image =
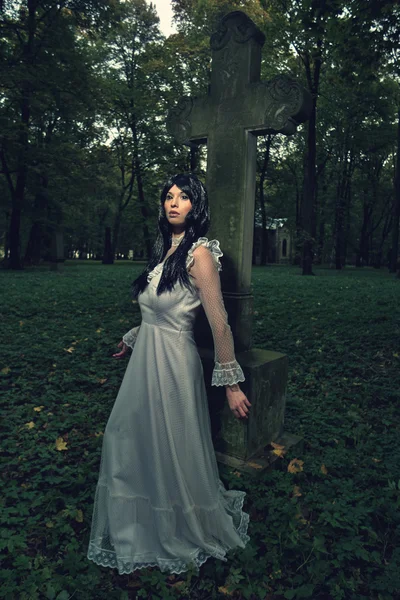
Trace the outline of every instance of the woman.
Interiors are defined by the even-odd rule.
[[[88,558],[101,565],[117,568],[120,574],[155,565],[163,572],[180,573],[187,570],[190,563],[199,567],[211,556],[226,561],[226,551],[238,546],[243,547],[250,539],[247,534],[249,515],[242,511],[245,491],[226,490],[220,479],[211,436],[211,428],[202,365],[193,336],[193,327],[198,310],[203,306],[212,330],[215,349],[215,364],[211,385],[224,385],[230,409],[236,418],[247,418],[250,403],[237,383],[245,380],[242,369],[235,359],[233,339],[221,293],[219,273],[221,252],[218,241],[203,237],[210,225],[207,190],[194,174],[180,174],[169,179],[162,190],[158,225],[160,230],[149,265],[132,284],[132,296],[138,299],[142,315],[141,324],[129,331],[118,345],[121,351],[112,355],[117,359],[123,358],[129,346],[133,350],[104,434],[99,478],[96,490]]]

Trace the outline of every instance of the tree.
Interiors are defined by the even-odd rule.
[[[81,65],[85,65],[74,38],[73,28],[81,27],[86,32],[95,27],[98,19],[106,14],[112,0],[65,0],[61,2],[52,2],[48,0],[28,0],[24,3],[6,2],[0,19],[1,43],[0,73],[2,82],[1,92],[2,98],[0,121],[2,128],[0,155],[2,172],[7,182],[11,204],[11,213],[9,233],[10,267],[14,269],[22,269],[20,231],[22,214],[25,208],[27,187],[31,176],[35,176],[36,162],[35,138],[40,119],[44,123],[43,113],[47,110],[52,113],[47,123],[46,139],[48,144],[57,122],[57,101],[74,89],[71,85],[72,69],[78,67],[78,74],[82,75]],[[35,198],[39,208],[46,200],[46,190],[48,182],[46,175],[41,175],[41,190]]]

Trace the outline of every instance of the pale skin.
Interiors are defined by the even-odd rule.
[[[164,204],[165,212],[172,229],[172,238],[178,238],[185,232],[185,222],[186,216],[193,206],[187,194],[175,185],[168,191]],[[251,404],[241,389],[238,383],[225,386],[228,403],[232,412],[236,418],[248,418],[249,408]],[[121,340],[118,345],[121,351],[112,355],[115,359],[122,359],[128,351],[128,346]],[[170,211],[175,211],[180,214],[174,216],[170,215]]]

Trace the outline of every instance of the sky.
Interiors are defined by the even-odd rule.
[[[160,19],[160,29],[163,34],[167,37],[173,33],[176,33],[176,29],[171,26],[172,16],[173,16],[171,4],[169,0],[146,0],[147,4],[150,4],[150,2],[155,6],[157,13]]]

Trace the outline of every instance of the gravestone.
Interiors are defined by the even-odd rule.
[[[64,251],[64,238],[62,230],[55,229],[52,234],[51,242],[50,255],[50,270],[62,272],[64,269],[65,256]]]
[[[308,91],[287,75],[279,75],[267,82],[260,81],[261,51],[266,37],[243,11],[234,11],[224,17],[210,39],[212,54],[211,81],[207,95],[199,97],[183,96],[167,115],[167,129],[177,142],[188,145],[207,143],[207,167],[206,184],[210,201],[211,227],[207,235],[208,239],[218,238],[223,252],[221,280],[224,301],[234,339],[236,357],[243,369],[246,380],[240,386],[252,404],[248,421],[242,422],[233,417],[226,401],[225,388],[210,387],[214,356],[212,335],[203,311],[196,326],[195,334],[203,366],[209,402],[213,437],[217,458],[220,463],[251,472],[260,472],[268,466],[270,455],[264,450],[273,442],[288,446],[300,439],[285,433],[283,429],[286,394],[288,363],[286,354],[252,347],[253,297],[251,291],[251,276],[256,176],[256,137],[270,133],[294,134],[299,124],[307,120],[312,111],[312,98]]]

